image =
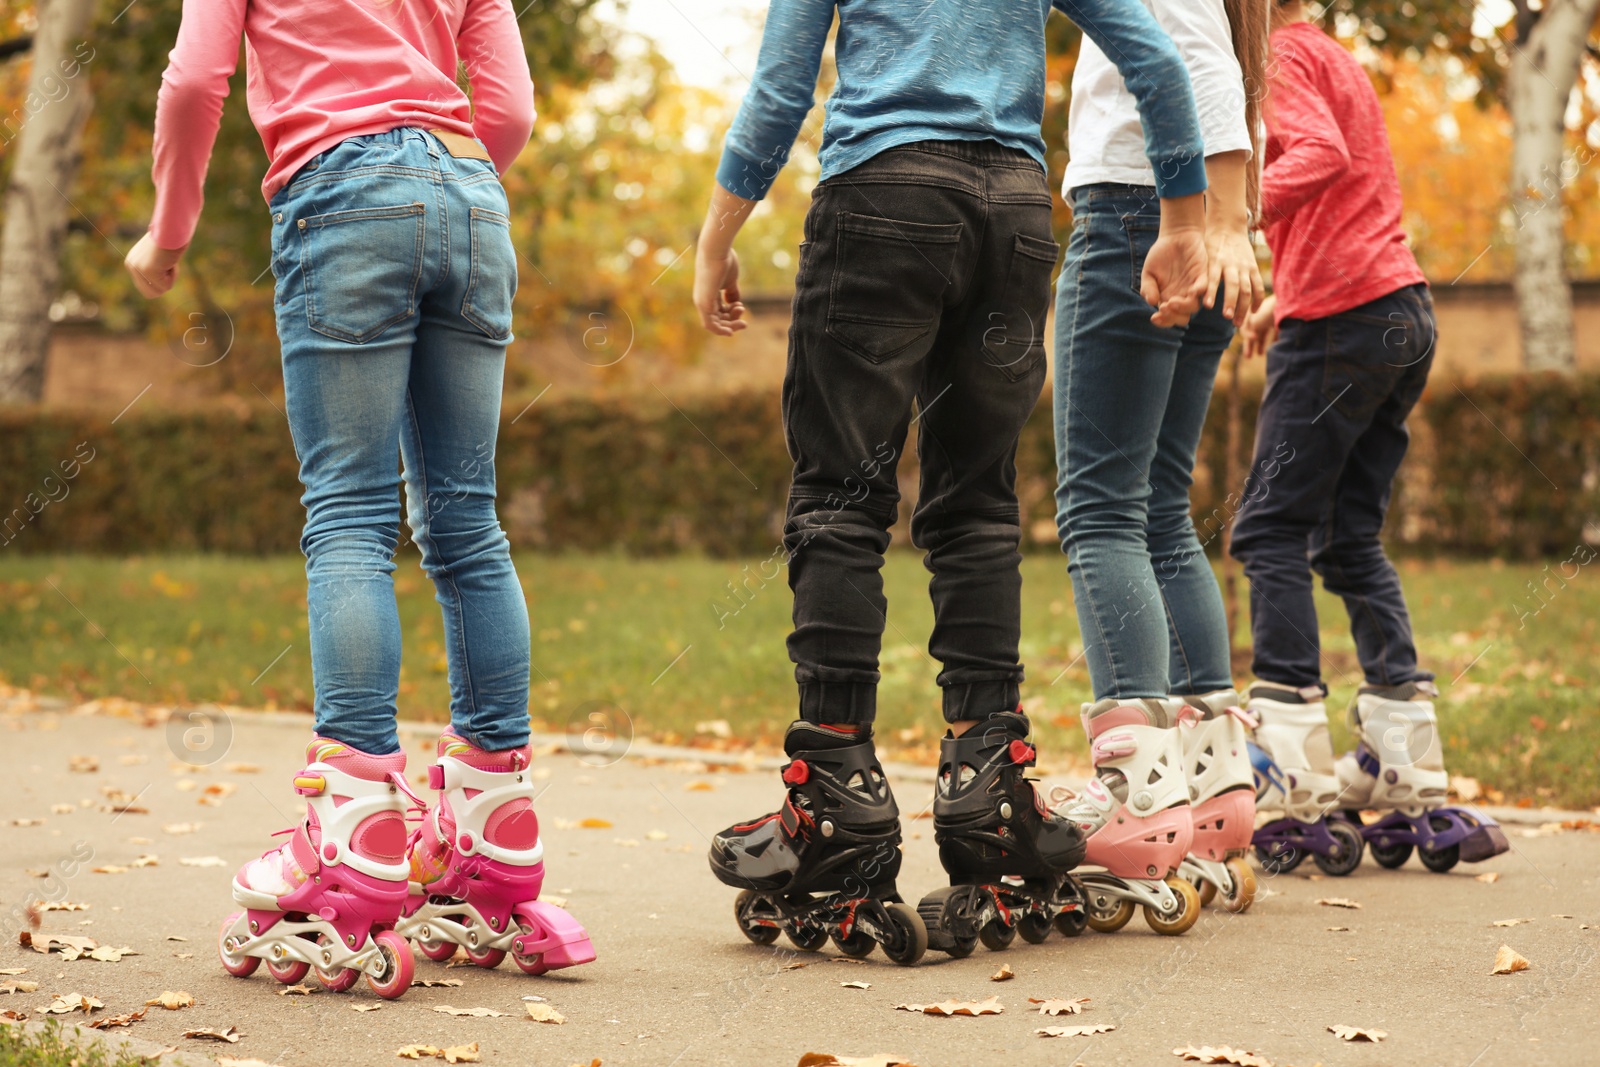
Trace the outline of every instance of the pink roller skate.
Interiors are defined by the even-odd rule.
[[[1157,934],[1184,934],[1196,921],[1201,907],[1195,887],[1175,874],[1194,841],[1194,829],[1177,725],[1195,713],[1180,701],[1106,699],[1083,708],[1083,720],[1097,774],[1079,795],[1058,787],[1051,793],[1059,814],[1077,823],[1088,838],[1085,862],[1097,869],[1079,867],[1075,873],[1087,899],[1088,926],[1108,933],[1126,926],[1137,904],[1143,904],[1146,922]]]
[[[1247,730],[1256,727],[1256,718],[1240,708],[1237,691],[1230,689],[1171,699],[1186,704],[1193,712],[1180,730],[1194,827],[1194,843],[1179,872],[1197,887],[1203,905],[1217,899],[1228,911],[1243,912],[1252,905],[1257,887],[1253,871],[1243,858],[1250,848],[1256,815],[1254,781]]]
[[[497,752],[482,751],[448,730],[438,740],[436,763],[429,768],[429,785],[443,794],[410,839],[412,885],[397,931],[413,939],[426,957],[444,962],[462,946],[474,964],[493,969],[509,951],[518,967],[531,975],[594,961],[595,952],[583,927],[561,907],[537,899],[543,879],[542,848],[532,802],[535,793],[529,772],[530,746]]]
[[[287,844],[242,867],[233,882],[233,899],[246,909],[225,919],[219,935],[219,954],[226,970],[239,977],[249,976],[264,959],[272,976],[285,985],[299,983],[313,968],[321,985],[335,992],[349,989],[363,973],[375,993],[391,999],[401,996],[411,984],[415,963],[408,943],[393,930],[407,893],[405,796],[417,801],[404,782],[405,753],[381,756],[363,753],[339,742],[318,737],[307,747],[307,766],[294,778],[296,792],[307,799],[307,815]]]

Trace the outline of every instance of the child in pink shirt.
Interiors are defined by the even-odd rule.
[[[311,969],[327,989],[345,990],[363,976],[380,996],[397,997],[411,984],[411,936],[430,959],[445,961],[462,945],[479,966],[494,967],[508,954],[530,974],[587,962],[595,955],[584,929],[561,909],[537,899],[544,871],[529,763],[529,627],[526,606],[495,509],[494,451],[517,271],[506,196],[498,176],[528,142],[534,113],[531,82],[510,0],[189,0],[159,99],[154,143],[156,208],[150,230],[126,258],[138,288],[152,298],[169,290],[200,213],[205,173],[242,35],[247,58],[249,108],[271,160],[266,179],[286,408],[303,484],[315,732],[294,785],[309,810],[288,841],[239,870],[232,887],[239,911],[225,920],[217,943],[224,968],[245,977],[263,961],[279,982],[299,983]],[[397,460],[402,460],[408,523],[443,612],[451,693],[450,716],[427,780],[441,795],[419,828],[407,830],[405,800],[411,793],[396,729],[401,637],[392,580],[401,505]],[[473,97],[456,85],[457,61],[464,61]]]

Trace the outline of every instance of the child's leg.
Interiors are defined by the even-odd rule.
[[[1208,412],[1218,363],[1233,334],[1233,326],[1216,310],[1201,310],[1185,330],[1151,468],[1147,542],[1169,629],[1169,691],[1176,694],[1207,694],[1233,687],[1224,608],[1218,584],[1191,516],[1190,493],[1195,457]],[[1221,527],[1207,523],[1206,537],[1218,535]],[[1222,514],[1217,521],[1224,524],[1232,517]]]
[[[1151,487],[1149,475],[1172,389],[1181,331],[1155,327],[1137,290],[1141,266],[1159,228],[1159,202],[1118,186],[1078,191],[1074,204],[1075,226],[1057,286],[1055,398],[1058,527],[1069,562],[1086,659],[1095,697],[1164,697],[1168,691],[1169,634],[1162,599],[1147,540]]]
[[[454,313],[445,299],[425,303],[407,396],[402,434],[408,521],[442,610],[451,693],[450,713],[453,730],[482,750],[498,751],[524,746],[529,740],[528,701],[530,658],[528,611],[496,511],[494,451],[499,425],[505,342],[492,339]]]
[[[307,559],[309,633],[315,691],[315,730],[366,753],[388,754],[399,750],[395,725],[401,640],[391,574],[399,532],[399,496],[396,466],[416,324],[417,279],[435,259],[426,236],[437,233],[438,216],[422,207],[428,185],[384,165],[406,149],[395,135],[347,141],[324,157],[324,169],[295,181],[274,205],[273,235],[278,330],[282,347],[286,410],[300,465],[307,519],[301,545]]]
[[[1399,577],[1385,553],[1380,538],[1394,478],[1409,446],[1409,433],[1404,422],[1421,395],[1432,360],[1435,329],[1431,310],[1418,305],[1412,314],[1398,319],[1385,336],[1386,358],[1396,363],[1411,362],[1351,449],[1335,489],[1333,506],[1326,522],[1313,531],[1311,566],[1323,579],[1326,588],[1344,600],[1366,682],[1376,686],[1398,686],[1408,682],[1432,680],[1433,674],[1419,668],[1409,615]],[[1412,336],[1403,351],[1397,350],[1401,333]]]

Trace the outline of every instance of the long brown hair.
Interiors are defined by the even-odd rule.
[[[1270,0],[1224,0],[1235,52],[1242,71],[1245,96],[1245,112],[1252,148],[1252,157],[1247,173],[1247,205],[1254,218],[1259,212],[1260,177],[1263,160],[1261,140],[1262,110],[1267,90],[1266,78],[1269,56],[1269,38]]]

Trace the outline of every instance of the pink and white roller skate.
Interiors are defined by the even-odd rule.
[[[415,940],[422,953],[434,961],[448,960],[461,946],[475,965],[495,968],[509,951],[518,967],[531,975],[594,961],[595,952],[583,927],[561,907],[537,899],[543,882],[542,847],[532,802],[535,794],[529,769],[531,747],[486,753],[448,730],[438,740],[436,763],[429,767],[429,786],[442,792],[438,802],[411,837],[411,887],[397,931]]]
[[[1194,843],[1179,872],[1198,889],[1203,906],[1216,898],[1228,911],[1243,912],[1253,904],[1256,888],[1254,873],[1244,858],[1251,844],[1256,813],[1253,769],[1249,751],[1249,730],[1257,726],[1254,717],[1240,708],[1237,691],[1230,689],[1172,699],[1186,704],[1195,714],[1185,717],[1185,726],[1180,731],[1194,827]]]
[[[1107,698],[1083,708],[1082,716],[1097,774],[1079,795],[1057,786],[1051,798],[1060,814],[1077,823],[1088,838],[1085,864],[1075,872],[1086,897],[1089,927],[1106,933],[1120,929],[1131,919],[1136,905],[1143,904],[1147,924],[1160,935],[1184,934],[1197,920],[1200,908],[1197,889],[1175,873],[1193,844],[1194,829],[1177,725],[1195,713],[1181,701]]]
[[[307,765],[294,779],[296,792],[307,799],[307,813],[288,843],[241,867],[233,882],[233,899],[246,909],[226,918],[219,934],[219,954],[226,970],[239,977],[251,975],[263,959],[273,977],[286,986],[300,982],[311,969],[329,991],[346,991],[364,974],[375,993],[391,999],[401,996],[411,984],[415,963],[408,943],[393,930],[407,893],[405,797],[418,801],[404,783],[405,753],[379,756],[363,753],[339,742],[318,737],[307,748]]]

